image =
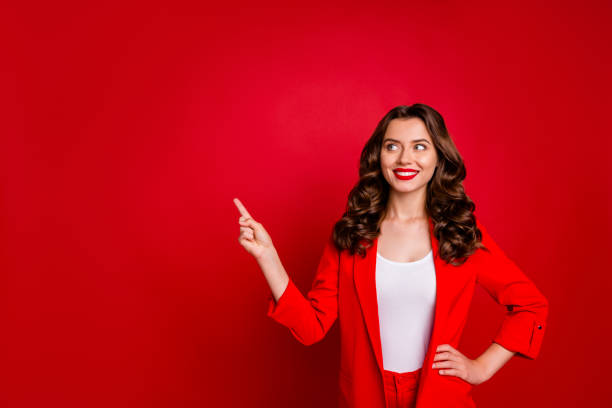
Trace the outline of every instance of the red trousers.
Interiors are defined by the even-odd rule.
[[[416,394],[421,372],[421,368],[417,369],[417,370],[409,372],[401,373],[385,370],[383,371],[384,389],[387,400],[387,408],[414,408],[416,405]]]

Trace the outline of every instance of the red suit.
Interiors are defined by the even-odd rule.
[[[324,248],[310,291],[305,298],[291,280],[277,303],[270,297],[267,315],[288,328],[296,339],[307,346],[320,341],[338,317],[341,347],[339,382],[341,407],[360,408],[386,408],[382,372],[383,368],[375,280],[375,271],[378,237],[366,251],[366,258],[336,249],[330,236]],[[449,344],[457,349],[465,323],[476,282],[480,284],[498,303],[506,307],[506,315],[493,341],[523,358],[535,359],[539,352],[546,325],[548,301],[528,278],[500,249],[477,219],[477,225],[482,233],[482,242],[491,252],[479,249],[461,266],[446,264],[438,255],[438,242],[433,233],[433,221],[429,218],[430,235],[436,275],[436,297],[434,322],[417,392],[417,408],[442,407],[476,407],[471,396],[472,385],[456,376],[440,375],[432,366],[437,345]]]

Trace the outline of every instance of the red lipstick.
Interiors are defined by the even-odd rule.
[[[401,180],[410,180],[414,178],[418,173],[418,171],[414,169],[406,168],[397,168],[393,170],[393,171],[396,177]],[[413,174],[405,174],[407,173],[415,173]],[[399,174],[399,173],[403,173],[404,174]]]

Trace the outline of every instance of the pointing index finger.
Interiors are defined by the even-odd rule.
[[[241,215],[247,217],[252,218],[252,217],[238,198],[234,198],[234,202],[239,211],[240,211]]]

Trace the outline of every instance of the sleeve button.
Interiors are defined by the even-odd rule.
[[[537,328],[539,329],[542,329],[542,326],[540,325],[539,324]]]

